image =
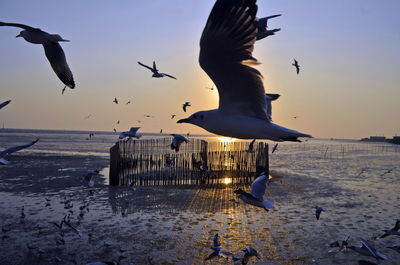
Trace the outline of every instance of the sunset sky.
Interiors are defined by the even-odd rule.
[[[206,133],[202,129],[193,125],[176,123],[177,119],[186,117],[196,111],[218,108],[218,93],[204,88],[212,86],[212,82],[198,64],[199,38],[215,0],[181,0],[123,1],[83,0],[59,1],[50,0],[38,1],[1,0],[0,5],[0,21],[22,23],[39,28],[50,33],[57,33],[72,42],[61,43],[76,82],[76,88],[61,95],[62,84],[51,68],[40,45],[31,44],[20,38],[15,38],[21,29],[0,26],[0,103],[11,98],[12,103],[0,111],[0,122],[8,128],[17,128],[112,131],[113,127],[120,131],[127,130],[132,126],[141,126],[143,132],[157,132],[162,128],[164,132],[187,133]],[[268,22],[270,28],[281,28],[280,32],[256,43],[253,55],[263,64],[256,67],[264,76],[264,85],[267,92],[281,94],[281,98],[273,104],[273,121],[280,125],[319,137],[328,138],[359,138],[371,135],[383,135],[390,137],[400,133],[400,123],[398,119],[400,112],[400,15],[400,1],[394,0],[377,1],[373,0],[310,0],[296,1],[290,0],[258,1],[258,17],[279,14],[283,15]],[[160,71],[176,76],[178,80],[168,78],[152,79],[150,71],[138,65],[137,61],[150,65],[154,59]],[[295,57],[301,66],[300,75],[296,75],[292,62]],[[186,114],[182,111],[182,105],[186,101],[193,103]],[[114,96],[120,100],[120,104],[113,103]],[[145,114],[154,115],[154,118],[145,118]],[[170,120],[171,114],[176,114],[176,119]],[[94,115],[89,119],[85,119],[89,114]],[[124,105],[129,100],[133,103]]]

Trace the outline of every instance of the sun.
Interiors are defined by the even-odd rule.
[[[224,182],[222,183],[227,185],[232,183],[232,178],[224,178],[222,182]]]
[[[217,137],[218,141],[225,143],[233,142],[237,140],[235,138],[227,137],[218,137],[218,139]]]

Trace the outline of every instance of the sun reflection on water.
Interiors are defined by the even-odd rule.
[[[224,178],[222,182],[224,182],[222,183],[227,185],[232,183],[232,178]]]

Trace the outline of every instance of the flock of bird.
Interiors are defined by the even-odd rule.
[[[275,34],[281,29],[268,30],[267,24],[269,19],[280,16],[276,15],[257,19],[257,6],[255,0],[217,0],[209,16],[200,40],[200,54],[199,61],[200,65],[213,81],[219,93],[219,105],[218,109],[199,111],[184,119],[180,119],[176,123],[189,123],[200,127],[212,133],[223,136],[244,139],[254,139],[247,151],[252,153],[255,139],[269,139],[275,141],[301,141],[297,138],[312,136],[307,134],[286,128],[273,123],[271,102],[278,99],[280,95],[276,94],[265,94],[261,73],[252,66],[259,63],[252,55],[255,42]],[[43,45],[47,57],[53,70],[64,85],[62,94],[67,87],[74,89],[75,83],[63,50],[59,43],[69,41],[56,34],[50,34],[40,29],[21,24],[0,22],[0,26],[9,26],[24,29],[16,36],[24,38],[27,42]],[[263,200],[269,179],[262,168],[257,168],[259,175],[251,185],[251,193],[240,189],[235,190],[237,197],[247,204],[262,208],[267,211],[275,208],[273,200]],[[261,258],[256,250],[249,245],[243,250],[244,255],[241,259],[237,258],[230,252],[221,248],[218,234],[215,234],[212,247],[213,251],[205,260],[221,257],[232,259],[233,263],[239,261],[246,265],[251,257]],[[353,250],[363,255],[373,257],[378,260],[387,258],[380,253],[367,241],[360,239],[362,246],[348,246],[348,239],[344,242],[332,242],[331,247],[338,247],[342,250],[348,248]],[[9,154],[31,146],[40,139],[30,143],[7,149],[0,153],[0,163],[5,164],[10,163],[3,158]],[[138,61],[139,65],[150,70],[154,78],[168,77],[174,79],[178,79],[171,75],[160,72],[154,61],[152,68]],[[67,215],[58,223],[53,224],[62,231],[64,224],[81,238],[82,232],[72,225]],[[174,134],[170,148],[178,152],[181,144],[189,140],[183,136],[178,134]],[[140,127],[133,127],[128,131],[120,133],[119,139],[142,137],[137,133]],[[94,187],[94,177],[100,172],[96,170],[88,172],[84,179],[88,187]],[[399,236],[400,221],[397,221],[394,228],[386,231],[380,238],[395,235]],[[326,211],[322,207],[316,206],[316,217],[318,221],[322,212]],[[293,65],[298,75],[301,67],[295,58]],[[91,265],[110,264],[118,264],[119,262],[104,262],[90,263]],[[184,112],[191,106],[190,102],[186,102],[181,106]],[[11,102],[7,101],[0,104],[0,109]],[[69,209],[70,205],[66,199],[64,209]],[[399,252],[400,246],[389,247]],[[21,219],[25,216],[23,207],[21,213]],[[119,104],[118,98],[114,98],[114,103]],[[272,152],[277,151],[277,143]],[[34,249],[29,244],[27,249]],[[367,264],[365,260],[359,264]],[[62,238],[57,241],[62,244]],[[175,113],[170,119],[175,118]],[[85,210],[85,205],[81,210]]]

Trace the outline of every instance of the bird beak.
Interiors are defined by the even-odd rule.
[[[16,37],[17,38],[22,36],[20,35],[19,33]]]
[[[190,120],[187,118],[183,119],[181,119],[176,122],[178,123],[190,123]]]

